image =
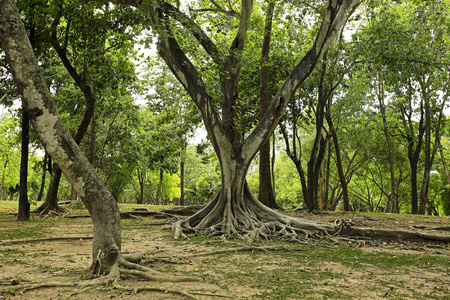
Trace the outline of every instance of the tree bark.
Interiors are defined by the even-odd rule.
[[[0,188],[0,200],[3,200],[4,188],[4,182],[6,170],[8,163],[8,157],[7,157],[4,164],[3,169],[2,178]]]
[[[424,168],[421,188],[420,193],[420,198],[418,212],[420,214],[425,214],[425,210],[428,199],[429,180],[431,169],[431,163],[432,165],[431,156],[431,112],[430,101],[426,95],[425,104],[425,116],[424,141],[425,139],[424,148]]]
[[[28,166],[29,128],[29,120],[28,115],[24,107],[22,110],[22,129],[21,152],[20,177],[19,199],[19,203],[17,219],[19,221],[25,221],[29,220],[30,216],[30,204],[28,200],[27,187]]]
[[[95,111],[95,107],[94,109],[94,113],[91,118],[89,126],[88,139],[88,148],[87,157],[89,161],[92,165],[94,165],[96,152],[95,144],[96,140],[96,124]]]
[[[48,155],[46,152],[43,159],[43,167],[41,179],[41,184],[38,196],[36,201],[39,202],[41,201],[43,193],[45,186],[45,182],[47,170],[47,167]]]
[[[273,15],[275,6],[275,1],[269,1],[266,13],[266,19],[264,31],[263,43],[261,53],[260,85],[260,118],[262,119],[266,113],[269,105],[269,80],[268,76],[269,70],[269,59],[271,35]],[[270,161],[270,152],[271,147],[270,143],[270,139],[267,139],[266,143],[264,143],[260,150],[259,181],[259,191],[258,198],[261,203],[271,208],[280,208],[277,204],[275,198],[275,193],[272,184],[272,171]]]
[[[399,213],[398,197],[397,188],[395,177],[395,164],[392,143],[386,116],[385,106],[384,99],[384,80],[382,76],[382,72],[379,72],[378,95],[379,104],[383,123],[383,131],[386,139],[389,155],[390,176],[391,184],[391,192],[390,197],[391,203],[391,213]]]
[[[14,0],[0,1],[0,41],[8,62],[11,68],[14,80],[19,93],[22,97],[24,106],[34,130],[49,154],[65,173],[69,181],[74,185],[83,201],[91,214],[94,226],[94,234],[92,251],[93,259],[92,268],[96,267],[100,273],[109,272],[109,268],[116,263],[120,253],[121,242],[119,209],[116,202],[104,185],[66,128],[56,108],[38,65]]]
[[[343,202],[343,211],[347,212],[350,211],[350,205],[349,200],[347,180],[343,170],[342,161],[340,153],[340,149],[337,134],[331,117],[330,106],[329,104],[327,111],[326,116],[329,127],[329,130],[331,133],[334,145],[336,156],[336,164],[341,185],[342,190]],[[331,99],[329,99],[330,105],[331,103]]]
[[[326,60],[322,64],[322,70],[318,90],[318,97],[315,115],[316,123],[315,121],[316,133],[315,138],[307,165],[307,177],[308,187],[307,192],[304,196],[304,201],[309,211],[318,210],[318,194],[319,174],[324,157],[327,143],[325,138],[323,136],[323,127],[325,116],[325,108],[327,104],[328,94],[325,90],[324,85],[324,80],[326,72]],[[327,57],[327,51],[323,56]]]
[[[139,196],[137,200],[137,204],[143,204],[144,200],[144,187],[145,181],[144,170],[139,167],[137,169],[137,175],[139,183],[140,188],[140,192]]]
[[[184,189],[185,181],[185,159],[184,154],[180,162],[180,188],[181,192],[179,202],[180,207],[185,205],[185,187]]]
[[[418,200],[417,177],[419,156],[420,154],[423,141],[424,129],[423,123],[424,119],[423,104],[421,104],[420,111],[420,116],[418,128],[417,145],[415,146],[414,128],[411,114],[406,112],[405,108],[400,108],[403,115],[403,120],[404,126],[408,132],[404,135],[408,143],[408,158],[410,166],[411,174],[410,180],[411,184],[411,200],[412,214],[418,214]]]

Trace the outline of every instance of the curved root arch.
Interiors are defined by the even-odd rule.
[[[107,275],[110,281],[116,282],[120,279],[120,275],[131,275],[143,279],[151,281],[182,282],[199,281],[199,278],[180,276],[175,276],[169,275],[156,271],[139,263],[145,258],[145,253],[133,254],[122,254],[117,247],[112,247],[108,250],[103,251],[99,249],[98,255],[94,259],[92,265],[86,270],[96,275]]]
[[[372,238],[391,238],[417,240],[428,240],[450,242],[450,235],[437,235],[408,231],[351,227],[344,222],[337,224],[329,224],[316,222],[301,218],[288,216],[275,211],[260,203],[253,195],[245,182],[243,197],[231,198],[231,193],[220,190],[213,196],[209,204],[193,215],[185,219],[180,220],[173,224],[172,230],[175,240],[189,233],[201,233],[212,236],[237,237],[252,241],[277,237],[295,239],[311,236],[332,236],[339,235]]]

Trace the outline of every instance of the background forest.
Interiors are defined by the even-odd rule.
[[[450,2],[443,1],[367,2],[358,7],[339,36],[290,103],[281,123],[270,140],[270,172],[264,174],[272,184],[277,205],[284,209],[306,208],[310,209],[450,215],[450,177],[447,165],[450,158],[450,125],[448,119],[448,99],[450,91]],[[220,165],[202,127],[201,116],[172,73],[155,53],[145,22],[133,9],[98,3],[80,4],[70,1],[22,1],[18,3],[43,72],[66,125],[74,137],[78,134],[88,111],[94,114],[79,143],[114,197],[119,202],[147,204],[201,205],[207,203],[220,186]],[[272,96],[295,64],[312,43],[320,23],[320,12],[304,1],[281,1],[274,6],[269,59],[261,63],[263,35],[270,3],[258,3],[248,32],[245,59],[239,90],[241,101],[237,104],[246,112],[241,116],[243,133],[249,132],[260,119],[260,70],[266,67],[268,72],[267,92]],[[0,124],[0,199],[18,199],[25,126],[22,110],[4,56],[0,53],[0,97],[2,105]],[[27,177],[28,201],[41,201],[49,197],[63,200],[76,199],[76,194],[64,176],[59,179],[52,161],[31,131],[30,135]],[[231,38],[225,34],[233,25],[218,10],[217,19],[204,19],[195,12],[207,9],[209,2],[190,2],[192,16],[217,43],[228,43]],[[187,35],[183,45],[191,60],[201,64],[209,94],[219,93],[214,81],[215,72],[203,51]],[[255,195],[259,194],[260,175],[260,158],[256,157],[247,175],[248,185]],[[184,36],[181,27],[177,35]]]

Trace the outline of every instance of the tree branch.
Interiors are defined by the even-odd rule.
[[[184,27],[190,31],[197,40],[198,40],[205,50],[219,67],[219,68],[223,67],[224,58],[220,51],[219,51],[214,43],[204,32],[200,26],[199,26],[185,14],[178,9],[167,2],[163,2],[161,5],[165,13],[181,23]]]
[[[338,34],[350,15],[361,2],[360,0],[345,0],[341,2],[339,6],[336,0],[330,0],[329,4],[325,13],[322,24],[314,44],[310,50],[302,59],[293,70],[275,95],[267,113],[260,123],[242,145],[243,152],[246,153],[245,149],[251,149],[260,148],[263,143],[268,139],[283,115],[288,103],[291,99],[299,85],[302,84],[312,71],[317,63],[321,58]],[[246,157],[250,161],[253,157]]]
[[[68,33],[66,29],[65,40],[65,48],[62,48],[57,40],[57,28],[59,24],[62,14],[61,9],[60,9],[51,25],[51,32],[50,41],[55,50],[63,63],[65,67],[80,89],[83,93],[86,101],[86,106],[84,115],[82,120],[74,137],[75,142],[79,144],[86,132],[90,122],[94,114],[96,98],[90,87],[86,84],[86,80],[80,76],[76,70],[71,63],[66,54],[67,40]]]

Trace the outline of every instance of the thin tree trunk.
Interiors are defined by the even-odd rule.
[[[4,182],[6,170],[8,163],[8,157],[5,161],[3,169],[2,178],[0,188],[0,200],[3,200],[4,188]]]
[[[180,187],[181,193],[179,201],[179,205],[184,207],[185,203],[185,193],[184,189],[185,179],[185,158],[183,157],[180,162]]]
[[[329,203],[330,185],[330,176],[331,160],[331,156],[332,150],[331,143],[332,143],[330,138],[328,138],[327,146],[328,148],[326,168],[325,190],[325,197],[324,210],[329,210]]]
[[[325,206],[325,201],[323,187],[323,181],[322,170],[320,170],[319,175],[319,208],[320,210],[324,210]]]
[[[140,196],[138,204],[143,204],[144,202],[144,182],[142,182],[140,186]]]
[[[322,63],[322,68],[318,91],[318,98],[315,119],[316,135],[307,165],[307,173],[308,187],[306,197],[305,199],[306,207],[311,211],[318,209],[318,195],[319,173],[323,160],[326,148],[326,140],[322,135],[325,116],[325,108],[327,104],[327,98],[324,86],[324,81],[326,70],[327,51],[324,55],[324,60]]]
[[[303,198],[303,209],[305,209],[307,204],[306,199],[307,199],[308,189],[307,180],[303,169],[302,162],[301,157],[302,159],[302,146],[299,138],[298,140],[296,124],[297,120],[295,116],[291,122],[292,124],[292,151],[290,146],[289,136],[283,122],[280,122],[279,127],[284,139],[285,143],[285,149],[286,153],[291,160],[294,164],[299,175],[302,188]]]
[[[438,145],[440,153],[441,159],[445,172],[447,180],[447,183],[450,188],[450,175],[447,163],[446,162],[446,161],[443,150],[442,143],[439,141]]]
[[[336,157],[336,164],[341,185],[342,190],[343,202],[343,211],[349,211],[350,209],[347,180],[343,171],[342,161],[340,153],[340,149],[337,134],[332,121],[330,109],[330,105],[329,104],[327,111],[326,116],[329,127],[332,137],[334,145]],[[330,104],[331,103],[331,99],[329,99]]]
[[[417,163],[413,161],[414,162],[410,162],[411,174],[411,191],[412,195],[411,196],[412,214],[418,214],[418,198],[417,179]]]
[[[45,213],[50,210],[53,211],[60,211],[60,209],[58,203],[58,191],[61,178],[62,174],[62,171],[57,164],[54,164],[53,169],[52,167],[52,172],[45,199],[43,204],[39,208],[34,211],[36,212]]]
[[[48,153],[47,155],[46,151],[44,156],[43,163],[43,167],[41,179],[41,184],[38,196],[36,201],[40,202],[42,198],[43,193],[45,186],[45,182],[47,170]]]
[[[392,143],[390,134],[387,122],[386,115],[384,100],[384,84],[381,71],[379,81],[378,96],[383,123],[383,129],[385,136],[388,148],[389,154],[390,178],[391,182],[391,192],[390,196],[391,202],[391,213],[398,213],[399,211],[398,201],[397,188],[395,178],[395,163],[394,159]]]
[[[30,216],[30,204],[28,200],[27,187],[28,165],[28,158],[29,136],[29,119],[25,107],[22,110],[22,132],[21,153],[20,176],[19,204],[17,219],[19,221],[25,221],[29,220]]]
[[[95,114],[93,114],[91,119],[90,121],[88,135],[88,148],[87,157],[90,163],[94,166],[95,158],[95,151],[96,131],[96,125]]]
[[[159,180],[157,192],[155,200],[155,204],[157,205],[161,205],[162,203],[162,192],[163,174],[164,173],[163,169],[160,169],[159,176]]]
[[[139,183],[140,188],[140,192],[139,196],[137,200],[137,204],[143,204],[144,196],[144,171],[140,168],[138,167],[137,171],[137,175]]]
[[[408,142],[408,158],[410,166],[411,174],[411,200],[412,214],[418,214],[418,198],[417,181],[418,163],[422,145],[424,132],[423,119],[423,107],[422,104],[420,109],[421,115],[419,121],[419,129],[417,140],[417,145],[414,150],[414,132],[413,128],[411,115],[407,114],[403,108],[402,110],[403,116],[403,120],[405,127],[409,127],[409,132],[405,136]],[[407,117],[407,120],[404,118]]]
[[[424,167],[422,183],[420,194],[420,199],[418,213],[421,214],[425,214],[426,206],[428,199],[429,181],[432,164],[431,141],[431,108],[429,96],[427,92],[423,92],[422,94],[424,98],[425,106],[425,127],[424,132],[425,138],[424,136],[425,141],[424,146],[425,146],[424,153],[425,157],[424,158]],[[422,88],[423,90],[428,88]]]
[[[276,192],[275,177],[275,173],[274,175],[275,170],[276,152],[276,137],[275,139],[276,132],[274,131],[272,135],[272,146],[271,171],[272,189],[273,189],[274,197],[276,196]]]

